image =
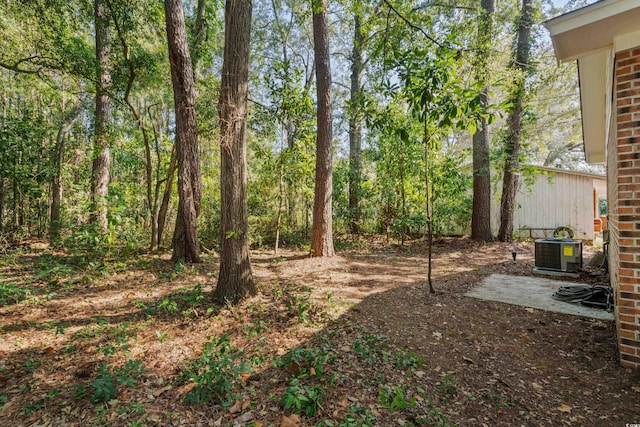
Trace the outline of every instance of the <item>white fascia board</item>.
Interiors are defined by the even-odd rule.
[[[598,22],[616,15],[625,13],[639,6],[638,0],[602,0],[593,4],[559,16],[544,22],[544,24],[548,29],[552,36],[563,33]]]

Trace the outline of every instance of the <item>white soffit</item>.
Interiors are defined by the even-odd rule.
[[[612,66],[611,55],[611,50],[596,53],[579,59],[578,63],[582,117],[583,136],[586,160],[592,164],[606,162],[606,144],[611,111],[611,102],[610,95]]]
[[[602,0],[591,5],[546,21],[545,25],[550,32],[557,58],[561,62],[567,62],[611,47],[616,37],[639,30],[640,22],[640,0]]]

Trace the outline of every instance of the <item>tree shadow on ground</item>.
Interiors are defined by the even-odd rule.
[[[640,413],[634,388],[639,376],[618,367],[613,324],[465,297],[465,293],[489,274],[531,274],[531,255],[514,264],[502,244],[474,254],[458,244],[439,246],[435,278],[436,294],[429,294],[425,283],[424,254],[420,249],[369,253],[326,260],[288,257],[284,262],[263,255],[259,260],[260,294],[236,306],[213,306],[208,302],[212,291],[208,286],[196,291],[195,278],[208,270],[192,270],[189,276],[163,282],[163,293],[137,304],[133,300],[122,306],[124,313],[55,318],[68,324],[58,331],[59,323],[21,321],[23,328],[2,329],[6,344],[0,371],[0,396],[7,397],[0,411],[0,422],[29,425],[33,423],[131,425],[190,425],[216,423],[223,425],[276,425],[296,407],[307,426],[330,420],[335,425],[360,422],[381,426],[396,425],[400,419],[406,425],[559,425],[565,423],[600,425],[637,419]],[[230,345],[245,352],[240,359],[253,366],[254,373],[241,376],[244,384],[222,398],[198,405],[186,405],[184,399],[208,370],[200,369],[190,379],[183,374],[206,356],[224,358],[224,354],[206,353],[208,337],[230,336]],[[106,404],[91,402],[102,361],[111,369],[124,366],[127,360],[141,360],[146,368],[133,387],[118,384],[116,397]],[[234,394],[242,404],[234,406]]]

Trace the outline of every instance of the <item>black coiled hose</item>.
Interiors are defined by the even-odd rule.
[[[572,285],[570,286],[561,286],[552,296],[553,299],[560,301],[572,303],[579,303],[583,305],[591,307],[604,308],[609,311],[613,309],[613,293],[611,287],[600,285],[589,286],[591,285]]]

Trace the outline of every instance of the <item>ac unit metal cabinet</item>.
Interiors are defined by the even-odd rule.
[[[544,239],[539,239],[535,241],[535,267],[534,272],[543,274],[566,273],[573,276],[577,274],[582,265],[582,241],[563,238],[546,238]]]

